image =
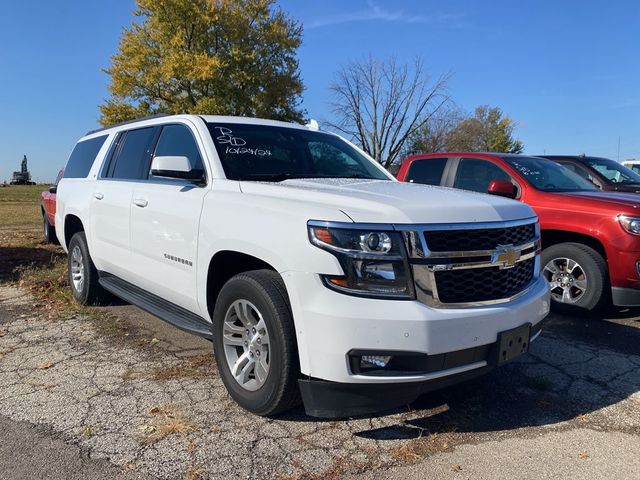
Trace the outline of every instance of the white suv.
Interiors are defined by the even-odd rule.
[[[75,298],[82,304],[100,303],[106,290],[187,331],[212,339],[219,371],[226,388],[238,404],[257,415],[273,415],[302,401],[308,414],[327,418],[364,414],[409,403],[425,392],[481,374],[525,352],[540,332],[540,323],[549,311],[549,290],[539,271],[539,231],[535,215],[527,205],[500,197],[398,182],[359,148],[338,136],[309,126],[246,118],[184,115],[148,118],[88,133],[76,144],[57,190],[56,232],[68,254],[69,280]]]

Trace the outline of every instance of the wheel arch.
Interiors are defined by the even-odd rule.
[[[207,303],[207,311],[210,317],[213,318],[213,313],[218,296],[222,288],[227,281],[235,275],[246,271],[266,269],[278,272],[276,268],[266,261],[255,256],[240,251],[230,250],[222,250],[214,254],[209,263],[207,273],[206,293]]]
[[[64,221],[64,234],[65,246],[68,247],[70,241],[73,236],[78,232],[85,231],[84,225],[79,217],[73,214],[66,214]]]
[[[593,236],[576,232],[550,229],[543,229],[541,232],[542,248],[545,249],[557,244],[570,242],[583,244],[591,248],[600,254],[607,261],[607,253],[604,245],[599,239]]]

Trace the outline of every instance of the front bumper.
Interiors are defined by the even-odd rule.
[[[334,292],[323,285],[318,275],[290,271],[282,273],[290,298],[296,329],[301,372],[305,377],[346,384],[393,384],[423,382],[483,367],[487,362],[479,361],[457,367],[452,371],[446,369],[427,373],[396,376],[388,375],[373,376],[354,373],[350,369],[348,354],[354,350],[409,352],[431,355],[445,354],[488,345],[495,343],[499,333],[530,322],[533,330],[549,312],[549,293],[546,281],[541,277],[520,298],[504,304],[469,308],[435,308],[416,301],[388,300],[358,298]]]
[[[612,302],[615,306],[626,307],[635,307],[640,306],[640,289],[631,288],[615,287],[615,286],[611,288],[612,292]]]
[[[370,383],[362,384],[331,382],[312,378],[306,378],[298,380],[305,411],[308,415],[321,418],[341,418],[365,415],[390,409],[412,403],[421,395],[479,377],[493,370],[496,366],[488,359],[494,357],[497,341],[486,349],[489,353],[484,360],[464,367],[459,367],[441,371],[440,375],[428,380],[417,382],[393,383]],[[535,341],[541,332],[541,321],[536,326],[532,327],[530,341]],[[461,352],[452,352],[454,356]]]

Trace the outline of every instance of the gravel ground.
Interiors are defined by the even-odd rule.
[[[589,322],[553,316],[542,337],[532,345],[531,354],[480,379],[435,393],[409,407],[380,416],[344,421],[320,421],[308,417],[299,409],[273,420],[244,413],[230,400],[217,376],[209,342],[178,331],[128,305],[107,307],[90,316],[62,316],[55,320],[45,320],[24,290],[0,285],[0,410],[9,440],[0,451],[0,478],[71,478],[85,470],[91,478],[139,478],[337,478],[356,475],[371,478],[423,478],[426,471],[435,478],[496,478],[511,475],[526,478],[640,478],[640,323],[631,314],[622,312],[618,320]],[[36,462],[16,462],[16,453],[29,438],[57,460],[71,454],[68,462]]]

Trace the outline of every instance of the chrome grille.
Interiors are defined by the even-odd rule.
[[[513,268],[503,269],[496,267],[440,271],[435,272],[435,280],[440,301],[444,303],[458,303],[481,302],[511,297],[524,289],[531,281],[533,277],[535,258],[530,259],[517,263]]]
[[[405,237],[412,267],[417,299],[426,304],[442,308],[456,308],[504,303],[513,300],[525,292],[539,275],[539,262],[538,255],[540,246],[538,220],[533,218],[520,221],[449,225],[426,225],[421,228],[407,229]]]
[[[464,251],[490,250],[499,245],[521,245],[536,238],[535,225],[534,223],[503,228],[490,228],[478,230],[460,230],[428,231],[424,234],[428,249],[432,252]]]

